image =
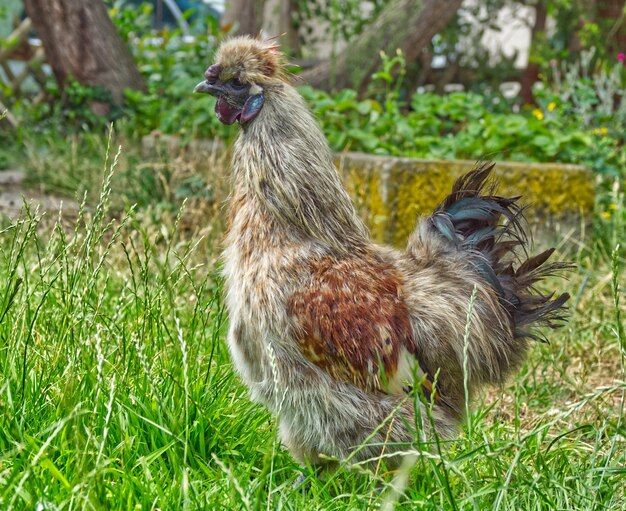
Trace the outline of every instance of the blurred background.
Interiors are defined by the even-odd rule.
[[[237,130],[221,125],[214,116],[212,98],[192,96],[191,91],[212,59],[215,48],[224,37],[243,33],[276,38],[289,56],[297,86],[319,119],[333,150],[440,159],[476,159],[488,157],[506,161],[575,163],[591,169],[606,192],[624,177],[626,120],[625,82],[626,78],[626,4],[624,0],[442,0],[310,0],[155,0],[147,3],[139,0],[7,0],[0,8],[0,111],[7,111],[0,125],[0,168],[23,170],[26,181],[38,189],[55,194],[96,193],[100,176],[89,163],[101,159],[104,134],[111,121],[125,148],[121,173],[128,175],[119,192],[128,202],[143,204],[195,194],[205,198],[215,195],[215,185],[208,182],[197,165],[189,176],[170,161],[190,147],[228,147]],[[150,165],[148,158],[167,146],[169,157]],[[602,213],[611,214],[608,194]]]

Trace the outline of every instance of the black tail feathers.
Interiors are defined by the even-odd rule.
[[[528,256],[528,239],[524,230],[525,222],[522,209],[518,204],[519,197],[506,198],[494,195],[495,183],[489,179],[495,163],[486,161],[456,181],[451,192],[444,200],[429,219],[433,227],[443,236],[461,250],[467,251],[470,260],[476,270],[496,291],[503,306],[509,313],[516,336],[545,341],[544,337],[532,331],[531,327],[543,326],[554,329],[562,325],[566,312],[565,303],[570,297],[566,292],[556,298],[553,293],[544,294],[535,287],[545,277],[558,274],[573,265],[561,262],[546,263],[555,249],[550,249],[532,257]]]

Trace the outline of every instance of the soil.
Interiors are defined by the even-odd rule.
[[[39,212],[42,213],[48,212],[57,214],[61,206],[64,211],[76,210],[76,205],[71,201],[63,200],[62,198],[25,187],[25,176],[23,171],[19,170],[0,170],[0,218],[7,217],[11,220],[17,219],[24,204],[29,204],[33,212],[39,206]]]

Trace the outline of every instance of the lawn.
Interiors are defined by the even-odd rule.
[[[481,395],[457,439],[422,453],[405,482],[384,470],[382,463],[371,468],[345,465],[322,479],[312,475],[302,487],[291,488],[299,468],[277,441],[276,421],[262,408],[251,403],[230,362],[225,340],[227,321],[221,294],[219,243],[224,221],[223,203],[228,191],[224,157],[156,156],[149,160],[133,147],[120,149],[98,139],[43,153],[31,147],[26,155],[31,183],[65,195],[69,206],[61,213],[39,211],[26,203],[18,220],[0,220],[0,509],[89,509],[273,509],[314,510],[417,509],[626,509],[626,368],[624,247],[626,243],[624,199],[615,190],[599,201],[592,234],[583,240],[564,239],[558,254],[578,265],[566,281],[556,280],[549,284],[571,293],[571,318],[565,327],[549,336],[550,344],[536,344],[522,370],[504,386]],[[96,146],[99,162],[84,157],[85,145]]]

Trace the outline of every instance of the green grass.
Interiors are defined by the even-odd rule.
[[[0,222],[0,509],[218,509],[353,510],[376,509],[626,509],[625,335],[622,324],[625,308],[623,264],[624,247],[613,249],[624,236],[624,198],[617,194],[604,200],[616,205],[609,219],[597,218],[595,238],[572,250],[578,266],[569,281],[551,283],[574,295],[572,317],[567,326],[550,336],[551,344],[534,346],[529,361],[504,389],[493,389],[480,398],[458,439],[418,458],[399,497],[389,490],[402,480],[375,468],[368,473],[345,466],[321,479],[311,475],[305,488],[291,489],[298,467],[277,441],[275,420],[261,407],[251,404],[230,363],[224,338],[227,321],[222,303],[216,245],[221,223],[221,194],[209,208],[192,199],[179,211],[169,199],[175,172],[149,182],[159,183],[163,205],[139,202],[147,184],[133,185],[129,177],[133,159],[111,155],[102,175],[88,163],[88,189],[97,175],[104,176],[100,196],[90,196],[72,217],[45,215],[26,205],[19,220]],[[112,175],[116,160],[122,168]],[[164,162],[174,169],[184,164]],[[63,169],[56,178],[63,184]]]

